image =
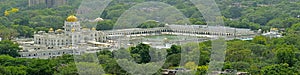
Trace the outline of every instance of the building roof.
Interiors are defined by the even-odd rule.
[[[190,30],[195,31],[210,32],[215,32],[224,33],[224,32],[231,33],[235,33],[233,32],[240,33],[251,33],[248,31],[252,31],[250,29],[236,28],[229,27],[225,26],[217,26],[201,25],[168,25],[166,26],[173,30]]]

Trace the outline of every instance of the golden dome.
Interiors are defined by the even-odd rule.
[[[92,27],[92,30],[96,30],[96,28],[94,27]]]
[[[57,29],[56,32],[61,33],[64,31],[61,29]]]
[[[54,32],[53,28],[51,28],[50,27],[49,32]]]
[[[271,30],[278,30],[278,28],[271,28]]]
[[[66,21],[69,22],[77,22],[77,17],[73,15],[72,15],[68,17],[67,17]]]

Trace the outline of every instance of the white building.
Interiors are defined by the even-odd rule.
[[[102,42],[106,42],[106,37],[104,33],[100,31],[96,31],[95,27],[91,29],[86,28],[82,28],[79,21],[77,21],[77,17],[73,16],[69,16],[66,20],[64,26],[64,30],[60,29],[55,30],[55,32],[51,27],[48,32],[47,34],[45,31],[40,31],[36,33],[35,32],[34,38],[32,42],[23,42],[19,41],[20,46],[21,44],[22,49],[20,53],[21,57],[36,58],[47,58],[57,56],[59,56],[63,54],[70,54],[79,53],[81,52],[72,51],[77,47],[81,47],[84,49],[100,49],[100,47],[107,47],[110,45]],[[89,50],[80,50],[84,52]]]
[[[245,36],[256,35],[256,33],[255,32],[250,30],[251,29],[235,28],[223,26],[216,26],[198,25],[166,25],[165,27],[149,28],[145,29],[141,28],[121,29],[103,31],[107,36],[109,38],[118,37],[131,36],[146,36],[166,34],[177,35],[195,36],[212,37],[224,36],[225,37],[238,37]]]
[[[255,35],[255,33],[249,29],[231,28],[232,27],[218,26],[196,25],[166,25],[165,27],[149,28],[145,29],[141,28],[121,29],[103,31],[98,31],[94,28],[89,29],[87,28],[82,28],[76,16],[69,16],[66,20],[64,24],[64,29],[59,29],[55,30],[50,28],[48,32],[42,31],[37,32],[34,36],[33,41],[18,41],[18,42],[22,48],[20,52],[21,56],[19,57],[30,58],[48,58],[53,57],[60,56],[64,54],[77,54],[95,52],[103,48],[117,48],[121,46],[115,41],[118,41],[118,38],[132,37],[149,36],[161,35],[166,34],[182,36],[196,36],[212,38],[219,37],[221,36],[230,38],[234,37],[238,37]],[[154,46],[160,48],[168,48],[172,45],[166,46]],[[98,18],[94,20],[104,20],[102,19]],[[193,41],[192,39],[188,41]],[[188,40],[183,40],[186,41]]]
[[[283,37],[281,33],[280,34],[278,28],[272,28],[271,27],[270,32],[263,33],[262,35],[265,36],[272,38],[278,38]]]

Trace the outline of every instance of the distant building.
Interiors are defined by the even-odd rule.
[[[216,26],[198,25],[167,25],[164,27],[150,28],[146,29],[140,28],[135,28],[121,29],[104,31],[102,31],[108,35],[108,37],[117,37],[117,34],[119,37],[123,37],[123,35],[139,36],[136,34],[146,35],[150,35],[153,33],[166,34],[175,35],[179,35],[196,36],[210,37],[225,36],[232,36],[230,37],[237,36],[248,36],[257,34],[255,32],[250,30],[251,29],[235,28],[228,27],[222,26]]]
[[[272,28],[271,27],[270,32],[263,33],[262,35],[265,36],[273,38],[276,38],[283,37],[281,33],[280,33],[278,28]]]
[[[220,75],[218,74],[223,75],[252,75],[248,73],[250,72],[239,72],[236,70],[230,69],[226,69],[223,71],[215,71],[211,72],[214,74],[212,75]]]
[[[113,30],[97,31],[96,28],[82,28],[80,22],[76,16],[72,15],[66,18],[63,28],[65,29],[59,29],[55,30],[51,27],[48,32],[44,31],[39,31],[34,34],[34,38],[29,38],[33,40],[25,41],[17,41],[22,49],[19,52],[22,58],[46,58],[44,59],[60,56],[64,54],[75,54],[79,55],[83,53],[93,53],[103,49],[118,50],[114,48],[119,48],[123,47],[125,48],[134,43],[128,42],[121,42],[128,39],[135,40],[134,37],[148,36],[167,35],[188,36],[203,37],[201,38],[191,38],[173,41],[172,42],[167,38],[163,39],[163,44],[159,43],[154,43],[158,41],[151,41],[141,39],[142,43],[151,45],[152,47],[161,49],[164,48],[170,48],[172,44],[179,42],[179,43],[184,42],[193,42],[203,40],[207,38],[212,38],[212,39],[220,37],[228,37],[226,38],[250,36],[257,34],[249,29],[234,28],[222,26],[218,26],[196,25],[166,25],[165,27],[147,28],[146,29],[142,28],[137,28],[117,29]],[[98,18],[92,21],[101,21],[104,19]]]
[[[31,6],[37,4],[45,3],[45,1],[43,0],[28,0],[28,5]]]
[[[46,4],[47,7],[51,7],[56,6],[63,5],[67,4],[67,0],[28,0],[28,5],[31,6],[39,4]]]
[[[170,69],[162,69],[162,70],[161,74],[164,75],[176,75],[176,73],[183,72],[191,72],[191,70],[187,70],[186,68],[175,68],[174,70]]]
[[[99,49],[109,47],[110,44],[104,43],[106,40],[105,34],[101,31],[97,31],[95,27],[90,29],[86,28],[82,28],[79,21],[78,21],[77,17],[72,15],[67,18],[63,27],[65,29],[59,29],[55,30],[52,28],[49,29],[48,34],[44,31],[40,31],[34,34],[34,36],[33,41],[17,41],[20,45],[22,49],[19,53],[20,53],[20,57],[29,58],[45,58],[45,59],[53,57],[60,56],[64,54],[79,54],[83,53],[94,52]],[[75,48],[78,51],[74,51]]]

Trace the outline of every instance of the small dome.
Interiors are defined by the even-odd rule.
[[[98,21],[103,21],[103,19],[99,17],[97,18],[93,21],[100,22]]]
[[[58,29],[54,32],[61,33],[64,31],[62,29]]]
[[[49,32],[54,32],[53,28],[51,28],[50,27]]]
[[[164,41],[166,43],[168,43],[170,40],[168,38],[164,38],[163,42]]]
[[[96,30],[96,28],[94,27],[92,27],[92,30]]]
[[[271,30],[278,30],[278,28],[271,28]]]
[[[77,17],[73,15],[69,16],[66,20],[68,22],[77,22]]]

